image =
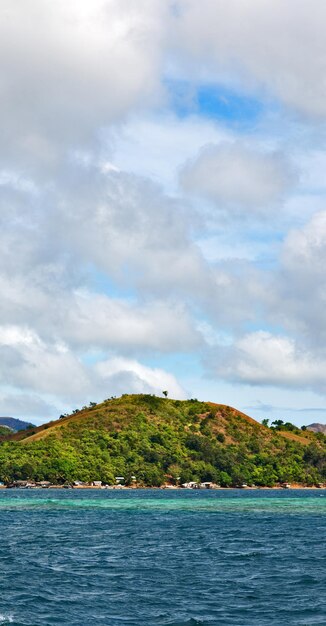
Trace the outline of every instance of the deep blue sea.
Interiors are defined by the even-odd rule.
[[[205,491],[139,490],[114,491],[92,490],[1,490],[0,495],[0,623],[29,626],[63,625],[76,626],[275,626],[326,625],[326,492],[321,490],[305,491],[252,491],[230,490]]]

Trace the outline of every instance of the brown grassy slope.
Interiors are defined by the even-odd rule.
[[[109,410],[107,402],[102,403],[91,409],[84,409],[75,414],[70,415],[66,417],[52,421],[35,428],[18,432],[6,438],[7,440],[29,442],[36,441],[53,434],[60,435],[61,429],[71,425],[89,426],[93,428],[95,419],[100,417],[101,425],[114,426],[116,430],[121,430],[125,421],[124,411],[117,407],[120,414],[112,421],[112,412],[110,409],[115,405],[114,401],[110,401]],[[209,402],[207,404],[216,410],[214,423],[212,424],[214,433],[221,433],[225,435],[229,443],[235,443],[234,438],[228,435],[228,425],[235,419],[240,417],[243,422],[247,422],[260,430],[264,428],[259,422],[231,407]],[[150,413],[151,420],[154,422],[160,421],[157,415]],[[199,421],[203,421],[206,417],[207,413],[198,414]],[[247,430],[245,423],[239,425],[239,431]],[[188,430],[188,425],[186,425],[184,430]]]
[[[76,413],[29,430],[19,432],[6,437],[6,439],[28,443],[42,439],[51,435],[55,435],[60,438],[63,430],[68,426],[80,426],[81,431],[85,428],[95,429],[99,427],[109,431],[119,431],[128,426],[135,415],[141,411],[147,415],[153,423],[160,425],[176,420],[182,422],[183,431],[195,432],[200,435],[205,421],[209,419],[209,423],[213,436],[223,435],[226,444],[238,443],[251,437],[258,437],[261,442],[269,443],[289,439],[303,445],[308,445],[314,437],[313,433],[306,433],[302,436],[288,431],[282,431],[276,432],[264,426],[252,418],[232,407],[210,402],[204,404],[204,408],[194,417],[187,419],[187,412],[193,405],[188,401],[180,402],[169,399],[158,399],[158,408],[153,410],[143,399],[147,396],[137,396],[133,395],[105,401],[93,408],[87,408]]]
[[[270,434],[271,430],[255,420],[251,417],[236,409],[232,407],[228,407],[225,405],[221,405],[209,402],[208,404],[212,406],[217,408],[217,411],[220,411],[221,409],[228,410],[234,417],[239,418],[245,422],[249,423],[255,427],[259,426],[258,427],[261,432],[265,432],[265,435]],[[303,445],[309,445],[315,437],[310,437],[310,433],[305,432],[305,434],[299,435],[289,431],[277,431],[277,434],[285,438],[302,444]]]
[[[276,432],[266,427],[247,415],[229,406],[209,402],[202,403],[202,407],[195,416],[190,416],[190,411],[195,405],[188,401],[175,401],[170,399],[158,398],[152,401],[158,405],[154,409],[146,400],[150,396],[136,395],[127,395],[120,398],[108,400],[91,408],[86,408],[74,414],[25,431],[21,431],[4,438],[14,441],[20,441],[28,443],[54,435],[60,438],[66,428],[71,427],[78,430],[103,428],[109,432],[119,431],[130,425],[134,417],[141,411],[155,424],[160,425],[179,422],[183,431],[201,434],[206,421],[209,421],[209,426],[213,435],[222,435],[226,444],[236,443],[256,437],[262,442],[270,443],[274,440],[276,447],[284,440],[291,440],[303,445],[309,445],[314,437],[313,433],[298,434],[287,431],[280,431]]]
[[[290,431],[279,431],[279,434],[285,438],[302,444],[304,445],[308,445],[312,442],[313,438],[303,435],[302,436],[297,434]]]

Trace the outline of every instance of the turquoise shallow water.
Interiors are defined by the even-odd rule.
[[[203,491],[93,491],[54,490],[20,491],[6,490],[0,492],[0,623],[31,626],[64,624],[68,626],[198,626],[202,625],[265,626],[326,625],[326,576],[325,571],[326,491],[247,491],[235,490]]]

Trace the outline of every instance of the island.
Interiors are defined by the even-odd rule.
[[[99,404],[92,403],[38,427],[32,426],[14,433],[2,429],[0,435],[0,480],[3,487],[36,488],[64,487],[69,488],[125,488],[150,487],[194,489],[227,488],[273,488],[308,487],[323,488],[326,482],[326,436],[322,433],[298,427],[278,419],[269,427],[266,419],[263,424],[230,406],[191,399],[182,401],[148,394],[125,394],[118,398],[112,397]]]

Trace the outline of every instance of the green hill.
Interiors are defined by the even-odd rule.
[[[120,398],[109,399],[98,405],[93,404],[58,420],[5,437],[0,437],[0,480],[5,481],[24,479],[49,480],[55,483],[77,480],[84,481],[101,480],[110,484],[115,484],[115,476],[124,476],[128,485],[135,476],[139,485],[158,486],[166,482],[212,481],[224,486],[236,486],[242,483],[269,486],[282,482],[295,482],[310,485],[326,480],[326,437],[295,428],[278,430],[266,427],[231,407],[194,400],[180,401],[148,395],[125,395]]]

